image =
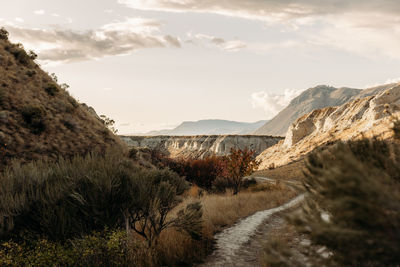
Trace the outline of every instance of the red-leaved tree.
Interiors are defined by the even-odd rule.
[[[255,158],[255,150],[250,150],[246,148],[242,150],[243,149],[236,149],[232,148],[230,154],[225,157],[225,163],[226,173],[222,179],[226,179],[225,181],[228,187],[229,187],[233,190],[233,194],[237,194],[241,189],[244,183],[243,177],[250,175],[257,170],[260,163]]]

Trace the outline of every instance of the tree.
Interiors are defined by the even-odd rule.
[[[100,115],[100,117],[104,124],[112,133],[117,134],[118,130],[114,127],[115,123],[115,121],[113,119],[109,118],[105,115]]]
[[[255,151],[247,149],[242,150],[240,149],[236,149],[232,148],[229,155],[225,159],[225,164],[226,172],[225,177],[227,185],[232,188],[233,194],[237,194],[241,189],[244,183],[243,178],[251,174],[258,169],[260,162],[255,159]]]
[[[194,237],[199,236],[201,229],[201,222],[202,212],[201,205],[197,203],[187,205],[185,209],[179,211],[177,217],[173,218],[168,218],[168,214],[175,208],[180,201],[180,197],[187,188],[187,184],[184,179],[173,172],[168,170],[150,170],[143,174],[138,181],[136,192],[132,192],[131,195],[136,195],[131,204],[126,207],[125,213],[127,226],[132,229],[138,234],[146,239],[149,247],[157,243],[159,237],[162,231],[168,228],[173,227],[186,231]]]

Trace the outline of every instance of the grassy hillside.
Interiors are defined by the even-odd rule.
[[[84,154],[92,150],[103,150],[108,146],[121,143],[103,124],[100,120],[93,115],[73,98],[33,61],[37,56],[31,52],[27,53],[21,45],[13,44],[8,41],[8,33],[4,30],[0,30],[0,168],[6,164],[12,159],[17,158],[26,161],[42,158],[54,159],[61,155],[66,157],[78,154]]]

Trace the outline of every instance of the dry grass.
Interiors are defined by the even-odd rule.
[[[296,192],[281,184],[276,185],[270,185],[263,187],[264,191],[252,192],[250,188],[248,191],[241,192],[237,195],[233,195],[229,193],[222,195],[217,195],[213,194],[198,196],[199,189],[195,187],[190,190],[185,200],[176,210],[178,210],[188,203],[196,201],[201,201],[203,208],[203,235],[201,240],[197,241],[192,239],[185,233],[179,232],[173,229],[168,229],[162,234],[157,248],[154,254],[158,258],[155,262],[161,265],[175,266],[180,265],[189,265],[203,260],[213,247],[213,235],[225,228],[231,226],[240,219],[251,215],[258,211],[276,207],[288,201],[296,195]]]
[[[277,167],[273,169],[267,169],[258,171],[252,175],[255,176],[262,176],[271,178],[279,180],[300,180],[300,181],[304,179],[304,175],[303,171],[305,167],[305,161],[306,160],[302,159],[301,160],[285,165]]]
[[[109,146],[119,143],[118,139],[109,132],[100,121],[86,110],[62,88],[46,73],[19,47],[12,44],[7,40],[0,38],[0,145],[8,144],[0,160],[0,168],[8,163],[9,159],[19,159],[27,161],[39,159],[56,159],[60,154],[65,157],[77,154],[85,154],[93,149],[104,150]],[[26,114],[26,110],[33,111],[32,107],[41,112]]]

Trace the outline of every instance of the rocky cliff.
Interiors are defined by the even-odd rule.
[[[356,99],[378,94],[378,93],[387,89],[395,84],[384,85],[363,90],[343,87],[344,88],[338,88],[322,85],[307,89],[297,97],[292,100],[290,104],[271,120],[254,132],[254,134],[269,135],[277,135],[284,136],[292,123],[300,117],[316,109],[335,106],[339,106]]]
[[[187,158],[200,158],[212,155],[226,155],[230,153],[231,148],[238,148],[242,149],[247,148],[255,150],[257,155],[269,147],[273,146],[283,139],[282,137],[262,136],[240,135],[201,135],[199,136],[153,136],[149,137],[139,136],[121,136],[122,140],[131,147],[137,147],[155,149],[163,152],[174,158],[180,157]]]
[[[299,118],[290,126],[285,138],[276,145],[267,149],[258,156],[258,159],[262,161],[260,168],[267,168],[272,162],[276,166],[283,165],[295,160],[299,159],[317,147],[336,140],[347,140],[360,138],[363,136],[370,137],[375,136],[381,138],[390,138],[392,134],[391,128],[393,117],[400,115],[400,84],[393,85],[388,89],[375,95],[357,99],[337,107],[329,107],[315,110]]]

